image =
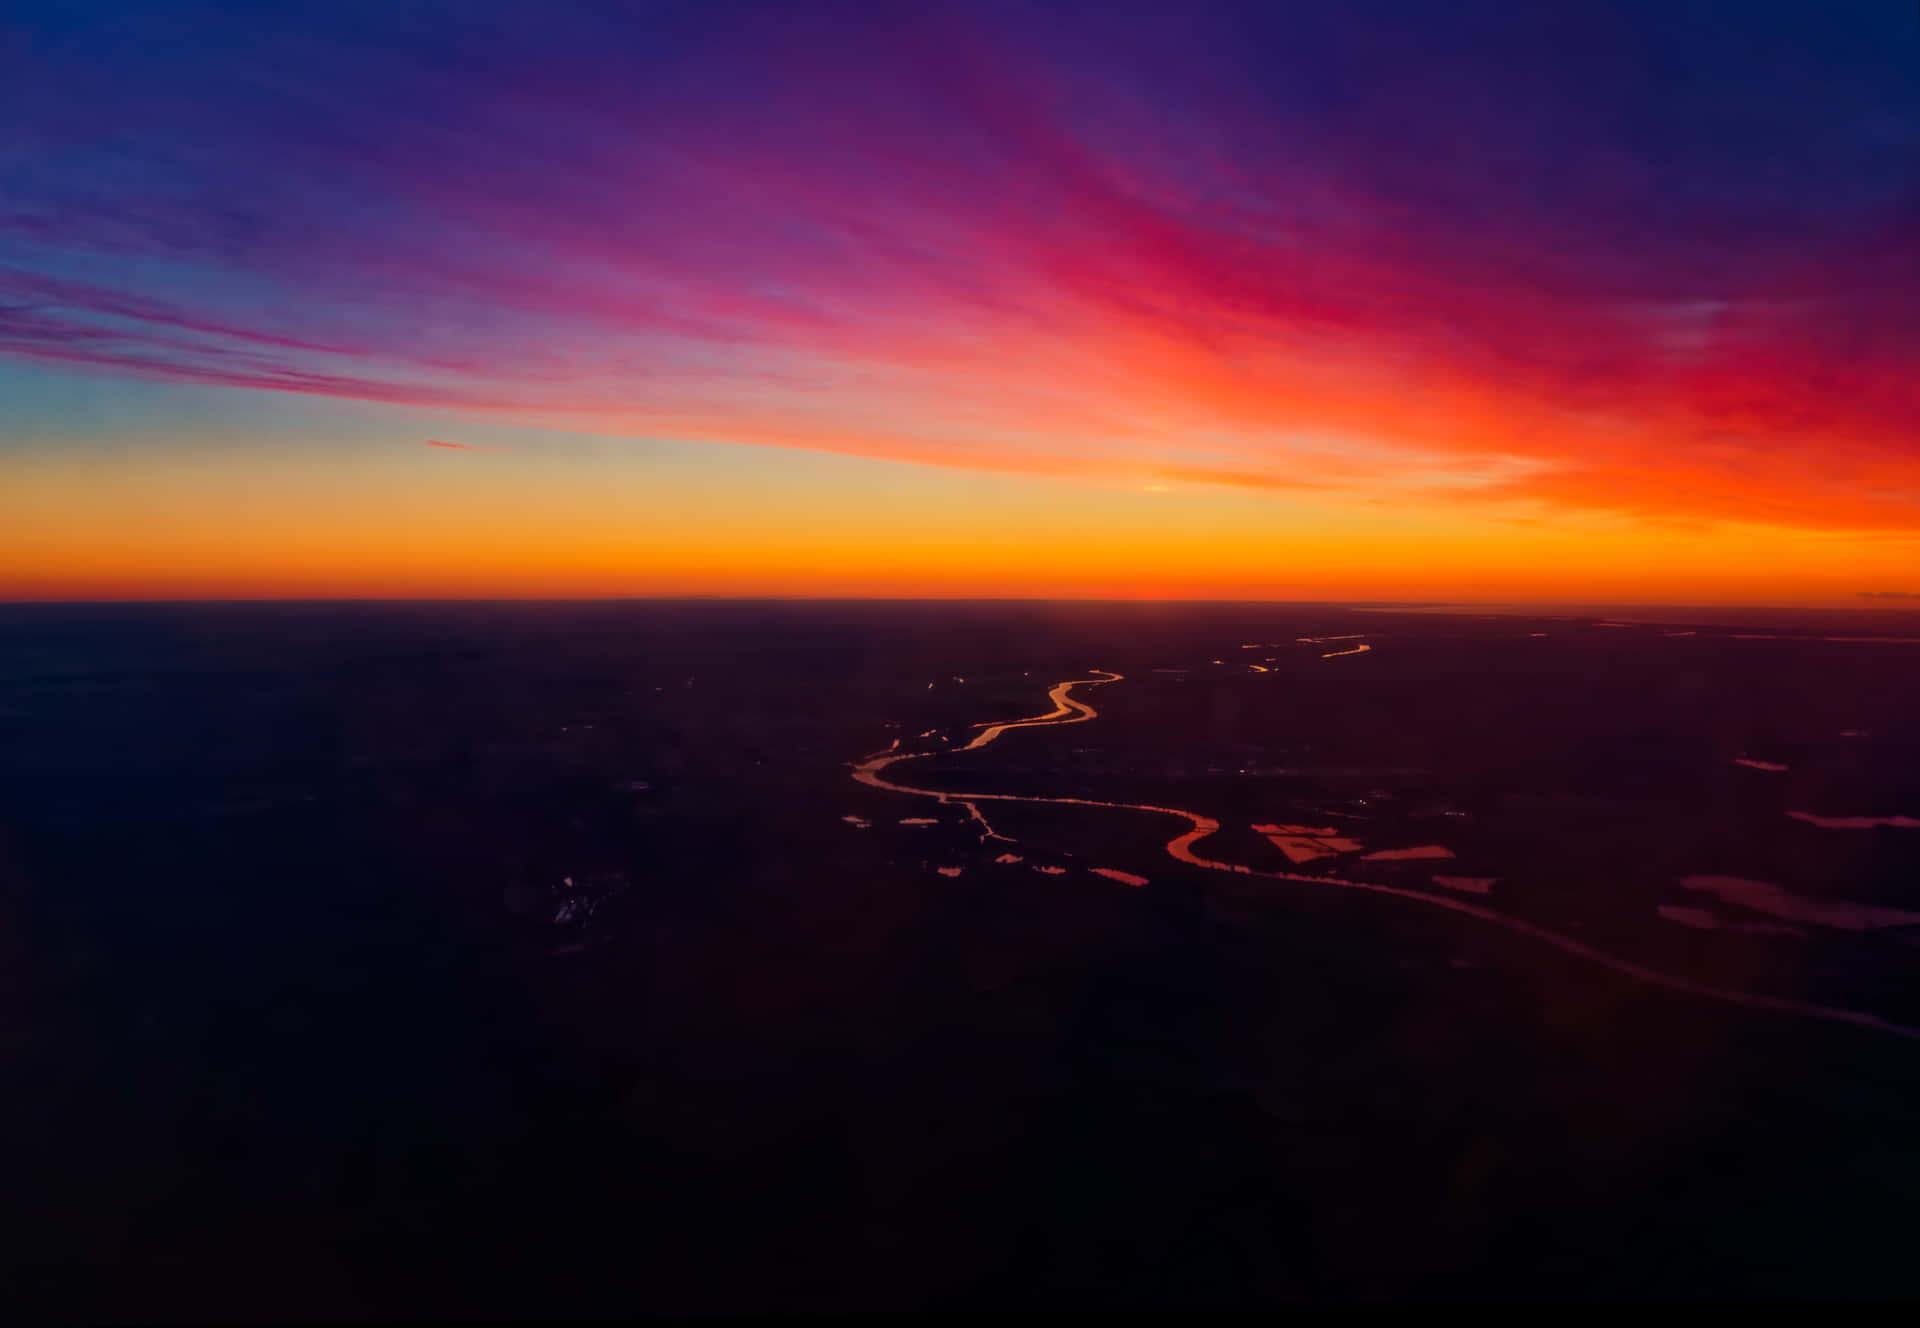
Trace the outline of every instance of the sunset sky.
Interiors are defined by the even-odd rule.
[[[1912,3],[1656,3],[814,4],[55,3],[27,0],[0,9],[0,598],[653,595],[964,595],[1880,604],[1865,593],[1920,592],[1920,19]]]

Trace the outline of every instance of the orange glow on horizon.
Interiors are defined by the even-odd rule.
[[[1048,476],[962,475],[930,468],[788,452],[786,472],[659,473],[643,464],[572,468],[514,454],[405,453],[398,446],[351,467],[305,453],[42,459],[16,469],[0,503],[0,599],[88,599],[726,596],[1360,600],[1874,605],[1861,592],[1908,589],[1916,542],[1756,526],[1502,515],[1414,501],[1290,500],[1284,493],[1177,483],[1104,485]]]

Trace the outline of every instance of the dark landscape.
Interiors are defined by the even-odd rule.
[[[626,602],[0,606],[0,1025],[10,1228],[0,1279],[13,1312],[71,1319],[291,1318],[753,1311],[1246,1308],[1302,1303],[1914,1296],[1910,1216],[1920,1198],[1920,691],[1920,612],[1445,612],[1332,605],[630,601]],[[1167,846],[1201,818],[1219,823],[1179,858]]]

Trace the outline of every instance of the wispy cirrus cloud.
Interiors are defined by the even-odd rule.
[[[899,10],[883,22],[854,8],[544,6],[539,16],[346,4],[323,15],[236,20],[116,7],[21,23],[32,68],[0,95],[0,111],[26,129],[0,150],[0,354],[175,380],[435,407],[608,433],[811,447],[939,465],[1056,474],[1153,475],[1196,483],[1846,530],[1920,531],[1920,300],[1920,92],[1871,35],[1823,34],[1825,61],[1805,57],[1806,33],[1755,16],[1737,33],[1691,31],[1659,10],[1569,9],[1551,25],[1469,3],[1446,18],[1386,3],[1277,21],[1261,7],[1211,6],[1177,22],[1156,7],[1005,6],[988,17]],[[1647,81],[1647,51],[1719,72],[1696,88]]]

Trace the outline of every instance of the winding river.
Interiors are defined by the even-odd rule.
[[[1099,716],[1093,705],[1072,695],[1075,688],[1107,685],[1124,680],[1122,674],[1094,669],[1095,676],[1057,682],[1047,693],[1054,709],[1026,719],[976,725],[980,731],[966,743],[943,752],[902,752],[897,738],[892,746],[853,764],[853,778],[869,786],[964,808],[986,837],[1012,842],[995,830],[980,809],[980,803],[1004,802],[1095,807],[1173,817],[1189,826],[1166,842],[1165,851],[1176,861],[1205,870],[1390,896],[1471,917],[1644,983],[1681,993],[1753,1009],[1848,1024],[1912,1041],[1920,1041],[1920,1030],[1863,1012],[1712,985],[1652,969],[1559,932],[1508,915],[1491,908],[1406,887],[1255,868],[1202,856],[1194,847],[1222,828],[1216,819],[1185,809],[1061,796],[947,791],[925,788],[889,778],[886,772],[903,762],[984,747],[1013,729],[1087,723]]]

